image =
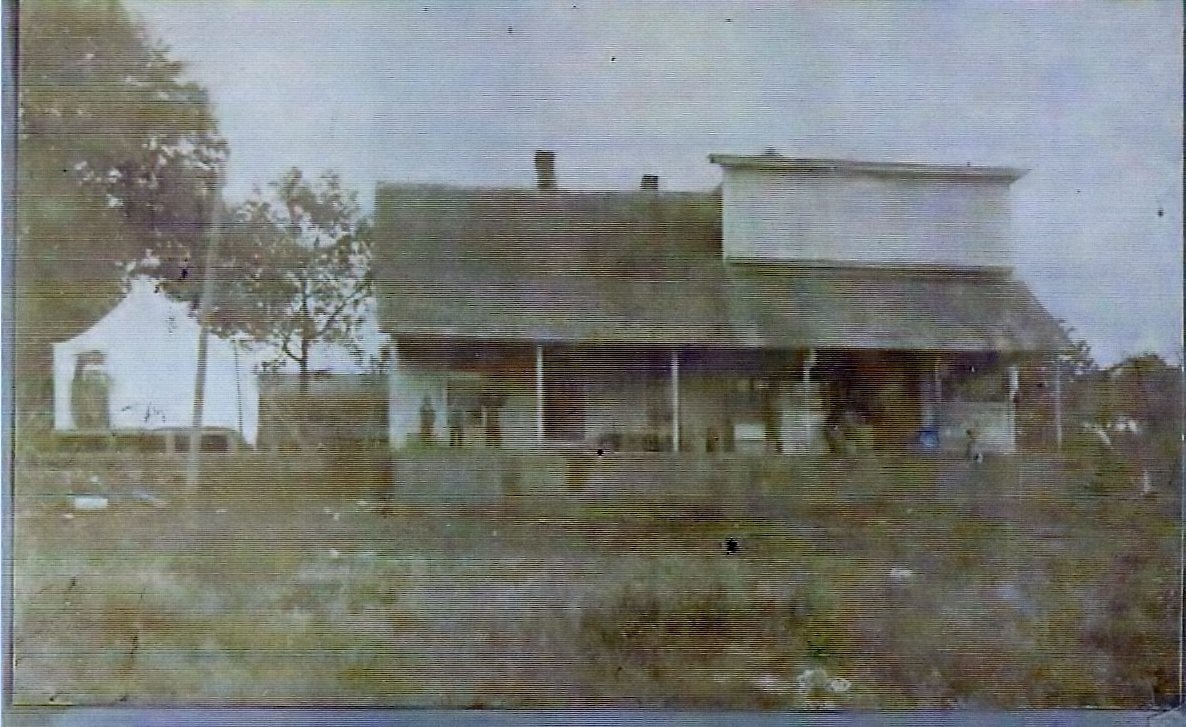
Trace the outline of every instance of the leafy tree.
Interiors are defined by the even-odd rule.
[[[270,185],[268,194],[257,190],[237,211],[220,268],[229,272],[220,283],[220,300],[215,313],[216,325],[228,334],[245,334],[252,340],[275,348],[276,364],[295,363],[300,373],[302,394],[307,391],[312,353],[317,345],[338,345],[360,356],[359,336],[367,316],[371,290],[369,226],[364,219],[355,192],[346,190],[336,172],[327,172],[318,179],[309,181],[298,169],[291,169]]]
[[[1158,354],[1148,353],[1130,357],[1104,371],[1109,381],[1110,407],[1119,415],[1131,417],[1147,427],[1162,427],[1175,425],[1180,418],[1182,382],[1182,371],[1180,367],[1167,364]]]
[[[1179,366],[1171,366],[1155,353],[1130,357],[1106,370],[1101,377],[1106,393],[1105,415],[1109,423],[1126,424],[1130,419],[1135,425],[1135,432],[1122,426],[1113,439],[1126,457],[1155,475],[1159,482],[1150,484],[1160,488],[1169,482],[1175,490],[1180,482],[1182,435],[1183,369]]]
[[[18,408],[47,408],[51,344],[86,329],[116,301],[127,274],[139,269],[167,276],[171,293],[188,297],[194,292],[191,259],[199,259],[206,226],[212,177],[227,152],[203,89],[182,79],[183,65],[174,61],[117,0],[55,0],[20,4],[16,260],[16,329],[19,378]]]
[[[1099,373],[1100,369],[1094,358],[1089,344],[1084,339],[1077,337],[1076,330],[1061,320],[1059,322],[1067,338],[1070,342],[1070,348],[1060,358],[1063,376],[1075,379],[1089,376]]]
[[[1070,343],[1070,348],[1058,357],[1059,374],[1061,378],[1064,414],[1064,419],[1073,434],[1083,422],[1099,422],[1102,404],[1100,383],[1101,371],[1093,356],[1090,346],[1085,340],[1077,336],[1076,330],[1064,321],[1060,321],[1066,338]]]

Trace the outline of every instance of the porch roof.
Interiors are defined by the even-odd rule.
[[[1058,326],[1024,284],[1002,270],[954,271],[819,267],[723,261],[720,250],[720,197],[713,194],[649,192],[572,193],[420,186],[380,186],[376,196],[376,280],[381,326],[393,335],[582,343],[608,343],[706,347],[1004,351],[1051,351],[1067,344]]]

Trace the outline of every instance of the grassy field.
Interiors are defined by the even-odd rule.
[[[661,491],[647,508],[615,507],[596,498],[543,500],[519,495],[517,479],[495,478],[511,491],[493,500],[442,508],[391,496],[386,458],[309,456],[286,459],[255,456],[211,460],[198,493],[184,490],[177,460],[27,458],[18,465],[15,541],[15,699],[18,704],[199,703],[525,707],[609,705],[768,708],[1149,706],[1165,702],[1176,685],[1178,508],[1172,492],[1142,497],[1126,481],[1102,492],[1098,468],[990,462],[981,470],[942,480],[927,461],[799,464],[797,471],[845,472],[831,489],[780,480],[780,469],[732,468],[729,477],[761,470],[760,490],[784,494],[780,506],[710,507],[710,516],[664,515]],[[71,494],[106,492],[110,505],[101,511],[76,510]],[[516,478],[532,461],[516,461]]]

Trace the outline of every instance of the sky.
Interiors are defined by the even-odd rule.
[[[1018,273],[1054,315],[1070,323],[1104,365],[1150,350],[1176,362],[1182,357],[1182,5],[1175,0],[1073,3],[651,2],[370,2],[342,0],[129,0],[151,30],[209,91],[232,152],[227,195],[237,200],[293,165],[311,173],[337,169],[369,207],[376,181],[531,187],[534,149],[555,149],[560,186],[576,189],[634,189],[642,173],[658,174],[665,189],[706,190],[720,183],[720,169],[707,162],[709,153],[757,153],[770,146],[788,156],[1022,167],[1031,171],[1012,188]]]

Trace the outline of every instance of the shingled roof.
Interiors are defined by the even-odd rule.
[[[975,351],[1034,351],[1059,349],[1066,344],[1060,328],[1025,286],[1006,271],[936,271],[806,267],[780,263],[734,263],[721,259],[720,196],[715,194],[660,192],[578,192],[380,184],[376,194],[375,272],[381,327],[396,336],[451,337],[488,340],[747,348],[828,348]]]

